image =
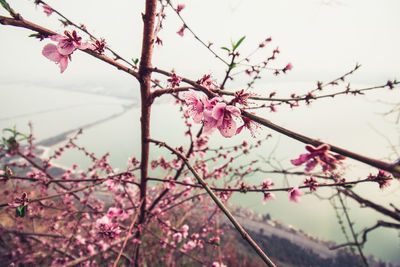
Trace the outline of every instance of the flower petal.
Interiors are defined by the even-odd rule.
[[[43,55],[50,60],[55,62],[58,63],[59,63],[62,57],[62,56],[58,51],[57,46],[53,44],[48,44],[43,48],[42,53]]]

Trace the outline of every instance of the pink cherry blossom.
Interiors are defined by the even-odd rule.
[[[213,117],[217,120],[217,127],[223,137],[231,137],[236,134],[236,123],[233,118],[234,117],[240,117],[240,111],[239,109],[235,107],[230,105],[226,105],[225,103],[218,103],[214,108],[212,113]]]
[[[63,73],[67,67],[68,66],[68,62],[69,56],[62,55],[58,50],[56,45],[52,44],[48,44],[43,48],[42,53],[45,57],[54,62],[60,66],[60,72]]]
[[[189,105],[189,114],[193,119],[195,123],[199,123],[202,121],[203,115],[204,106],[203,101],[204,103],[205,96],[201,97],[200,98],[194,90],[188,90],[190,91],[183,93],[183,97],[187,105]]]
[[[281,70],[285,73],[287,73],[285,72],[293,69],[293,65],[290,63],[289,63]]]
[[[180,13],[185,7],[185,5],[183,4],[178,4],[176,11],[178,13]]]
[[[389,187],[391,184],[391,174],[383,170],[379,170],[377,175],[372,175],[371,173],[368,177],[368,179],[374,180],[379,184],[379,188],[382,189],[386,188],[384,187]]]
[[[317,180],[312,176],[311,177],[304,180],[304,184],[307,186],[309,186],[311,192],[312,191],[316,191],[316,190],[318,186]]]
[[[179,85],[182,80],[183,79],[179,77],[174,73],[172,73],[171,77],[168,79],[167,80],[171,85],[172,88],[179,86]]]
[[[270,186],[274,185],[273,181],[269,180],[271,179],[265,179],[267,180],[263,181],[262,185],[262,189],[268,190],[269,188],[270,190]]]
[[[93,45],[87,42],[81,42],[82,38],[77,35],[76,30],[71,33],[67,31],[64,32],[65,35],[54,35],[50,36],[50,40],[58,42],[57,47],[60,54],[64,55],[68,55],[72,54],[76,49],[86,50],[84,49],[93,49]]]
[[[123,214],[123,210],[118,208],[112,207],[108,209],[107,216],[110,220],[111,219],[114,217],[119,216]]]
[[[300,197],[304,195],[304,193],[297,188],[299,187],[295,187],[288,192],[289,194],[289,199],[290,201],[298,203],[300,199]]]
[[[181,229],[183,237],[183,238],[187,238],[188,234],[189,226],[185,224],[185,225],[182,226]]]
[[[120,232],[118,225],[119,224],[112,223],[109,218],[110,217],[104,216],[103,217],[97,220],[96,223],[96,228],[98,229],[98,233],[103,237],[109,239],[117,239]]]
[[[184,30],[186,29],[186,25],[183,25],[177,33],[179,35],[182,37],[184,36]]]
[[[308,172],[312,171],[319,163],[321,165],[324,172],[328,171],[332,171],[336,169],[337,165],[342,163],[341,161],[346,158],[341,155],[336,155],[329,153],[330,146],[326,144],[322,144],[316,148],[311,145],[306,145],[306,149],[311,153],[301,154],[298,159],[291,160],[291,163],[296,166],[302,165],[303,163],[307,163],[306,166],[305,171]]]
[[[53,13],[53,9],[49,6],[44,4],[43,6],[43,10],[46,15],[49,16]]]
[[[268,200],[275,200],[276,198],[274,194],[272,193],[266,192],[268,193],[264,193],[263,202],[264,206]]]

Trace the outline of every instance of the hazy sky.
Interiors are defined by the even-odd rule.
[[[206,0],[192,0],[190,1],[173,1],[174,4],[183,3],[187,6],[181,13],[188,23],[203,40],[213,42],[216,50],[224,57],[224,52],[218,47],[230,45],[231,39],[236,40],[245,35],[247,37],[240,50],[243,56],[256,47],[266,37],[272,36],[273,40],[270,49],[279,46],[281,53],[277,62],[281,66],[291,61],[295,68],[290,74],[277,80],[321,80],[333,78],[352,68],[358,62],[364,66],[353,79],[370,82],[380,82],[400,76],[400,38],[398,34],[400,23],[400,0],[343,0],[278,0],[231,0],[210,1]],[[31,32],[27,30],[7,26],[0,26],[0,56],[2,63],[0,69],[0,77],[3,82],[33,81],[50,83],[61,86],[72,83],[78,85],[95,84],[135,86],[135,81],[130,77],[82,53],[75,52],[68,68],[61,76],[58,67],[41,55],[42,48],[49,40],[39,41],[27,37]],[[142,25],[140,14],[144,9],[143,1],[120,0],[116,1],[90,0],[85,1],[75,0],[64,1],[48,0],[49,4],[61,11],[75,22],[84,24],[97,36],[104,37],[110,46],[126,58],[135,58],[140,56]],[[157,47],[154,56],[154,65],[167,70],[174,68],[177,72],[195,79],[206,73],[212,73],[220,80],[225,67],[186,32],[183,38],[176,34],[182,24],[171,10],[167,10],[167,19],[159,35],[165,44],[161,47]],[[13,8],[22,14],[24,18],[59,32],[63,31],[55,15],[48,17],[44,14],[41,7],[36,8],[32,1],[9,1]],[[267,57],[271,50],[265,48],[260,56]],[[272,75],[267,76],[263,82],[276,81]],[[6,15],[5,11],[1,10],[0,15]]]

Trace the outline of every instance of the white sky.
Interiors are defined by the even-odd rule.
[[[272,75],[267,75],[264,82],[286,80],[304,80],[308,81],[325,80],[336,77],[350,69],[358,62],[364,66],[354,78],[359,81],[378,83],[400,76],[400,38],[398,34],[400,23],[400,0],[350,0],[346,1],[332,0],[278,0],[223,0],[217,1],[199,0],[173,2],[186,4],[186,8],[181,13],[188,23],[202,39],[215,43],[216,51],[223,53],[219,46],[230,46],[230,40],[238,40],[243,34],[247,37],[240,50],[243,55],[255,48],[266,37],[272,36],[273,42],[271,48],[279,46],[281,53],[277,62],[281,66],[291,61],[295,68],[290,74],[275,80]],[[0,56],[2,63],[0,69],[0,79],[4,82],[44,82],[59,86],[97,84],[137,87],[136,82],[130,77],[82,53],[75,52],[68,68],[64,74],[60,75],[58,67],[41,55],[42,48],[49,40],[41,42],[27,37],[31,31],[0,25]],[[111,47],[128,59],[139,57],[141,43],[142,23],[140,14],[143,10],[143,1],[132,1],[124,0],[114,1],[92,0],[83,1],[75,0],[63,1],[49,0],[48,3],[59,10],[76,23],[84,23],[96,36],[105,37]],[[197,79],[206,73],[212,73],[220,80],[223,73],[224,66],[195,41],[187,31],[183,38],[175,34],[182,25],[169,9],[164,27],[159,36],[164,42],[164,46],[156,49],[154,57],[154,65],[167,70],[175,69],[178,73]],[[46,17],[41,8],[35,8],[32,1],[9,1],[13,8],[27,19],[54,30],[63,31],[55,16]],[[264,49],[260,55],[269,56],[269,49]],[[6,15],[5,11],[1,10],[0,15]]]

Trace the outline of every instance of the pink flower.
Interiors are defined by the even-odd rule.
[[[195,241],[191,240],[189,241],[183,245],[183,248],[182,246],[181,251],[185,253],[189,251],[194,249],[197,245]]]
[[[309,172],[315,168],[317,164],[321,165],[324,172],[328,171],[332,171],[337,168],[337,164],[341,164],[341,161],[346,158],[341,155],[336,155],[329,153],[330,146],[326,144],[322,144],[316,148],[311,145],[306,145],[305,149],[306,148],[310,153],[305,154],[301,154],[298,159],[291,160],[291,163],[296,166],[302,165],[302,164],[307,162],[305,170],[307,172]]]
[[[43,5],[43,10],[46,15],[49,16],[53,13],[53,9],[49,6],[47,5]]]
[[[123,214],[123,210],[122,209],[114,208],[116,207],[112,207],[108,209],[107,216],[110,220],[111,219],[114,217],[119,216]]]
[[[212,267],[228,267],[224,264],[219,262],[213,262],[212,265]]]
[[[285,71],[292,70],[293,69],[293,65],[290,63],[289,63],[281,70],[285,73],[287,72]]]
[[[179,77],[174,73],[172,73],[172,76],[168,79],[167,80],[171,85],[172,88],[179,86],[179,85],[182,80],[183,79]]]
[[[297,188],[299,187],[295,187],[288,192],[289,194],[289,199],[290,201],[298,203],[300,199],[299,198],[305,194]]]
[[[218,85],[214,79],[211,79],[211,75],[209,74],[205,75],[203,75],[203,77],[199,80],[198,81],[199,84],[209,89],[217,89],[218,87]]]
[[[242,130],[243,128],[247,128],[250,132],[253,137],[257,136],[256,135],[256,132],[259,127],[260,129],[260,125],[252,120],[246,117],[242,116],[241,118],[244,124],[237,128],[236,133],[237,134],[239,134]]]
[[[240,113],[241,114],[239,109],[235,107],[230,105],[226,105],[225,103],[217,103],[213,110],[213,117],[218,121],[217,126],[217,127],[223,137],[231,137],[236,134],[236,123],[233,118],[234,117],[240,117]]]
[[[97,220],[96,223],[96,228],[98,229],[98,233],[105,238],[110,239],[117,239],[120,232],[118,225],[119,224],[112,224],[108,216],[103,216],[102,218]]]
[[[217,102],[214,106],[210,101],[209,105],[213,106],[211,110],[207,109],[204,113],[204,133],[208,134],[213,132],[217,128],[220,132],[222,136],[229,138],[236,134],[236,123],[232,117],[240,117],[240,110],[236,107],[229,105],[224,104],[226,103],[216,101]],[[214,99],[210,100],[213,101]]]
[[[71,60],[70,55],[77,49],[93,49],[93,45],[92,45],[87,42],[81,42],[81,37],[78,37],[74,30],[71,35],[68,31],[65,31],[66,36],[60,35],[54,35],[50,36],[51,40],[58,42],[57,46],[53,44],[48,44],[43,48],[42,53],[45,57],[54,62],[60,66],[60,72],[63,73],[68,65],[68,59]]]
[[[50,36],[50,40],[58,42],[57,46],[59,53],[66,56],[72,54],[76,49],[80,49],[82,50],[89,49],[87,48],[93,49],[93,45],[87,42],[81,42],[82,38],[78,36],[77,35],[76,31],[75,30],[71,33],[67,31],[64,32],[65,35],[54,35]]]
[[[28,205],[30,201],[27,196],[27,193],[25,192],[21,195],[20,199],[19,197],[15,197],[13,202],[9,203],[8,202],[8,206],[16,208],[17,207],[23,206],[27,206]]]
[[[204,103],[205,96],[201,97],[198,96],[194,90],[188,90],[190,91],[183,93],[183,97],[187,105],[189,105],[189,114],[193,119],[195,123],[199,123],[202,121],[204,106],[203,101]]]
[[[263,202],[264,206],[268,200],[275,200],[276,198],[274,194],[272,193],[266,192],[268,193],[264,193]]]
[[[383,170],[379,170],[377,175],[375,176],[371,174],[367,178],[375,181],[379,184],[379,188],[382,189],[391,185],[391,174]]]
[[[307,186],[309,186],[311,192],[312,191],[316,191],[316,190],[318,186],[317,180],[312,176],[309,178],[304,180],[304,184]]]
[[[56,45],[52,44],[48,44],[43,48],[42,53],[45,57],[54,62],[60,66],[60,72],[63,73],[67,67],[68,65],[68,59],[71,57],[63,55],[60,53],[59,52]]]
[[[270,186],[274,185],[273,181],[269,180],[271,179],[265,179],[267,180],[263,181],[262,185],[262,189],[268,190],[269,188],[270,190]]]
[[[179,35],[182,37],[184,36],[184,30],[186,29],[186,25],[183,25],[177,33]]]
[[[178,4],[176,11],[178,13],[180,13],[185,7],[185,5],[183,4]]]
[[[185,224],[185,225],[182,226],[181,229],[183,237],[183,238],[187,238],[188,234],[189,226]]]
[[[178,232],[178,233],[173,234],[173,237],[172,235],[173,240],[174,240],[178,243],[180,243],[182,240],[182,234]]]

